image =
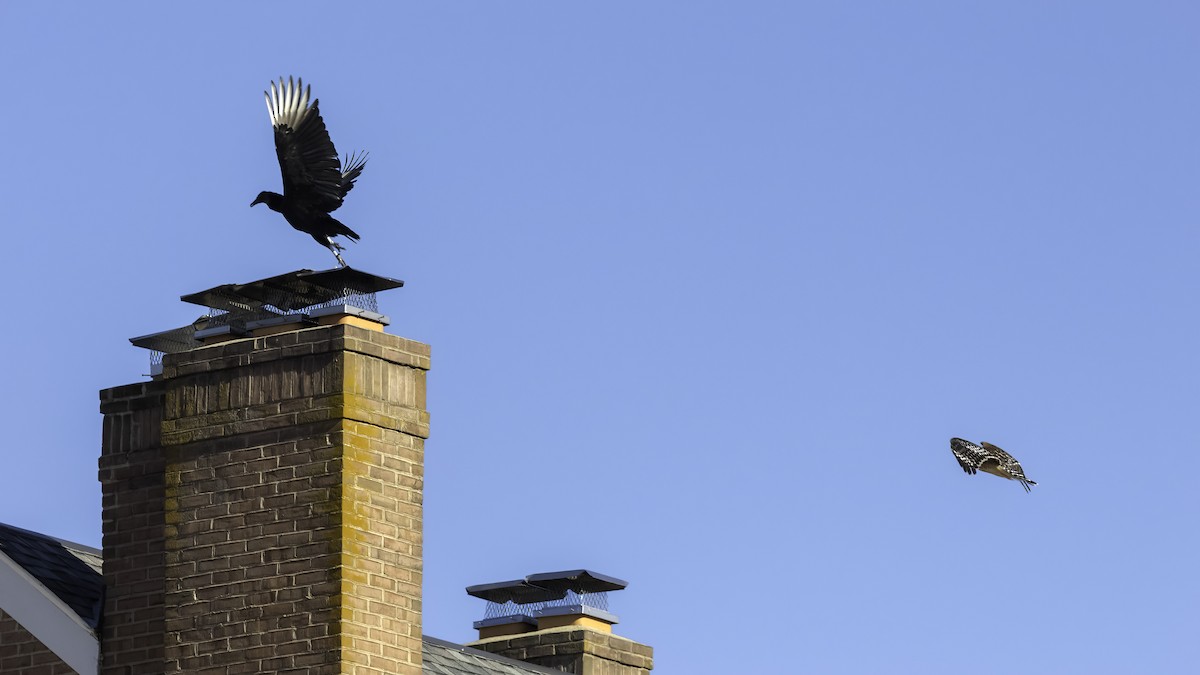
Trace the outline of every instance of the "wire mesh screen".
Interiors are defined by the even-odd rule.
[[[317,304],[306,307],[303,310],[311,310],[333,306],[346,305],[373,312],[378,313],[378,307],[377,294],[373,292],[362,292],[349,288],[343,288],[343,294],[339,297]]]
[[[363,292],[350,288],[343,288],[341,294],[325,300],[307,293],[293,294],[277,287],[264,292],[254,293],[262,304],[245,303],[245,309],[240,311],[230,311],[218,308],[210,308],[206,317],[208,328],[231,325],[278,316],[301,315],[320,309],[329,307],[348,306],[372,312],[378,313],[377,293]],[[309,300],[320,300],[311,304],[301,304]]]
[[[525,603],[517,603],[510,600],[502,603],[490,601],[486,605],[484,619],[490,619],[518,615],[533,615],[538,611],[553,607],[572,606],[582,606],[605,611],[609,611],[608,592],[594,592],[590,593],[568,590],[562,598],[554,600]]]
[[[568,590],[562,599],[551,601],[544,603],[544,607],[571,606],[581,605],[582,606],[608,611],[609,607],[608,596],[608,592],[577,592],[573,590]]]
[[[539,602],[520,604],[510,601],[502,603],[492,602],[488,601],[485,610],[484,619],[490,619],[520,615],[533,616],[535,612],[543,608],[547,603],[543,602]]]
[[[217,326],[228,325],[231,315],[228,311],[221,309],[210,308],[206,316],[207,322],[206,327],[213,327]]]

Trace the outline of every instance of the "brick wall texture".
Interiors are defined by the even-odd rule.
[[[102,490],[102,527],[103,571],[106,587],[104,618],[101,627],[101,672],[107,675],[150,675],[163,672],[164,610],[163,604],[164,576],[164,463],[160,434],[165,387],[162,381],[136,384],[101,391],[101,411],[104,416],[99,474]]]
[[[623,637],[590,629],[567,626],[518,635],[493,638],[470,643],[469,646],[496,654],[577,675],[648,675],[653,667],[653,648]]]
[[[160,466],[142,456],[148,474],[157,470],[162,485],[139,489],[161,489],[161,645],[145,640],[148,651],[161,650],[158,672],[221,673],[287,672],[419,675],[421,668],[421,546],[423,443],[429,432],[424,390],[430,352],[426,345],[357,327],[334,325],[211,346],[166,357],[162,379],[150,384],[161,387],[161,436],[142,432],[136,423],[112,422],[113,429],[158,445]],[[125,492],[111,499],[111,508],[121,509]],[[106,580],[110,557],[106,530]],[[114,648],[122,649],[116,626]],[[128,387],[108,391],[115,398]],[[110,645],[106,628],[105,663]]]
[[[75,675],[76,671],[70,667],[13,618],[0,609],[0,673],[7,675]]]

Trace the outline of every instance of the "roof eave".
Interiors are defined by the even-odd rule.
[[[82,675],[99,675],[99,640],[94,630],[73,610],[44,585],[6,554],[0,550],[0,609],[12,617],[68,665]]]

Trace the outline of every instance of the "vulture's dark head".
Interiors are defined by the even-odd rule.
[[[267,191],[261,191],[251,204],[253,206],[262,203],[266,203],[270,209],[278,211],[283,198],[283,196],[273,192]]]

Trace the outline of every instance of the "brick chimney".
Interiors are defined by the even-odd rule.
[[[522,579],[467,587],[468,594],[488,601],[484,619],[474,622],[480,638],[469,646],[503,656],[578,675],[648,675],[653,666],[653,651],[651,647],[611,633],[619,618],[609,611],[608,592],[625,589],[626,581],[587,570],[533,574]]]
[[[108,589],[101,646],[103,674],[204,672],[247,673],[276,672],[420,675],[421,628],[423,444],[429,433],[424,392],[429,346],[382,332],[381,315],[345,308],[339,321],[339,305],[322,300],[321,321],[274,298],[269,309],[254,308],[262,334],[246,316],[225,319],[229,341],[208,345],[192,334],[186,349],[165,355],[157,380],[101,391],[104,577]],[[262,312],[277,312],[286,319],[263,320]]]

